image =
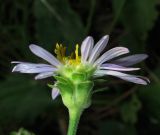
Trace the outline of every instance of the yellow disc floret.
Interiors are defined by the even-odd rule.
[[[62,44],[58,44],[57,42],[55,52],[57,56],[57,59],[61,61],[63,64],[67,64],[75,66],[79,65],[81,61],[80,59],[79,52],[79,46],[77,43],[76,48],[74,53],[71,53],[71,55],[67,57],[66,54],[66,47],[63,47]]]
[[[66,47],[63,47],[61,43],[60,46],[57,42],[55,52],[57,55],[57,59],[61,61],[63,64],[64,62],[64,60],[66,51]]]

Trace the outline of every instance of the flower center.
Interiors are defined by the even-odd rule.
[[[77,43],[75,51],[73,54],[72,52],[70,56],[66,56],[66,46],[65,48],[62,44],[58,44],[58,42],[56,45],[55,52],[57,56],[57,59],[61,61],[62,63],[75,66],[79,65],[81,62],[81,58],[80,60],[81,57],[79,55],[79,46]]]

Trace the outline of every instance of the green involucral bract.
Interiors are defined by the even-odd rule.
[[[88,107],[91,103],[91,91],[94,85],[93,80],[92,82],[92,77],[95,70],[96,69],[92,67],[94,66],[85,65],[81,65],[75,66],[71,65],[67,65],[63,67],[56,73],[58,73],[56,77],[55,77],[57,81],[55,85],[55,86],[59,88],[62,99],[65,106],[70,109],[73,110],[77,108],[84,109]]]

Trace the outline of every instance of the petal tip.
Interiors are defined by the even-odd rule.
[[[30,44],[29,47],[32,51],[33,47],[38,46],[34,44]]]
[[[103,35],[103,39],[109,39],[109,35],[105,35],[104,37]]]
[[[93,37],[91,36],[87,36],[83,42],[83,43],[86,42],[93,42]]]
[[[87,39],[94,38],[92,36],[88,36],[86,37]]]
[[[17,66],[15,66],[12,70],[12,72],[16,72],[16,70]]]
[[[59,94],[59,89],[55,87],[52,89],[52,91],[51,95],[53,100],[57,99],[56,98]]]
[[[141,85],[148,85],[148,83],[146,82]]]
[[[148,58],[150,56],[147,54],[143,54],[144,60]]]
[[[142,77],[144,78],[140,78],[143,80],[142,83],[139,83],[143,85],[147,85],[151,82],[150,81],[147,77]]]
[[[42,48],[39,46],[34,44],[30,44],[29,47],[31,51],[35,49],[36,48]]]

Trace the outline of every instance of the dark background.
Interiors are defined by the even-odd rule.
[[[10,62],[14,60],[34,62],[42,62],[31,53],[28,48],[29,44],[33,43],[37,44],[54,53],[54,47],[57,42],[66,45],[69,53],[74,50],[75,43],[81,44],[82,40],[88,35],[93,36],[96,42],[105,34],[110,34],[110,42],[106,50],[119,45],[128,47],[132,53],[146,53],[150,56],[146,61],[138,65],[142,69],[138,74],[149,77],[151,81],[150,85],[144,86],[138,85],[123,81],[115,78],[109,77],[107,83],[97,83],[95,88],[100,87],[108,87],[104,92],[95,94],[92,98],[92,106],[83,113],[78,130],[78,135],[143,135],[160,134],[160,65],[159,67],[160,60],[159,56],[160,44],[160,2],[157,0],[13,0],[0,0],[0,135],[8,135],[12,131],[16,131],[22,127],[38,135],[66,135],[66,130],[68,123],[68,114],[66,109],[63,105],[60,97],[53,102],[51,98],[51,90],[47,85],[48,82],[53,82],[54,78],[37,81],[34,80],[34,75],[29,75],[10,73],[13,66]]]

